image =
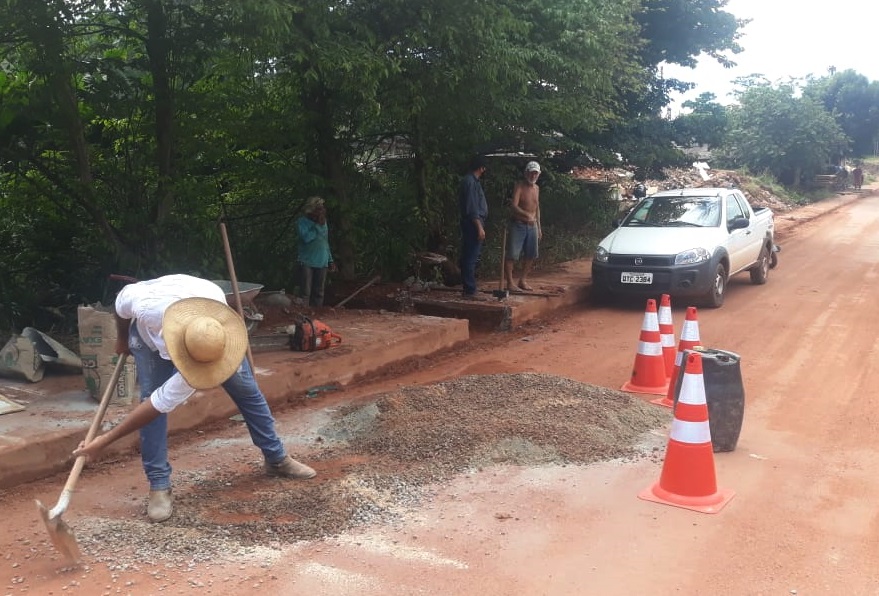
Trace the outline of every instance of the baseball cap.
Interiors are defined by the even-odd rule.
[[[525,168],[525,172],[532,172],[532,171],[540,173],[541,171],[540,165],[535,161],[531,161],[526,164]]]

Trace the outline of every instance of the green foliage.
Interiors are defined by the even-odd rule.
[[[226,220],[239,279],[292,289],[296,258],[295,222],[305,198],[316,193],[327,199],[334,254],[347,278],[375,271],[389,277],[404,276],[414,251],[440,249],[454,257],[458,240],[456,192],[463,165],[474,152],[536,154],[548,167],[544,179],[546,255],[573,256],[589,245],[590,227],[607,218],[602,200],[552,171],[564,172],[585,153],[614,160],[616,153],[653,168],[678,158],[669,145],[670,126],[658,117],[674,82],[661,81],[657,68],[661,59],[685,63],[703,51],[716,56],[736,49],[736,23],[721,0],[526,0],[395,0],[339,3],[275,0],[8,0],[0,5],[0,200],[3,204],[0,325],[18,326],[68,314],[51,310],[65,303],[109,298],[108,272],[146,277],[180,270],[214,278],[227,275],[217,222]],[[500,167],[485,181],[494,213],[499,214],[522,164]]]
[[[707,145],[710,149],[721,145],[727,132],[728,120],[728,113],[726,107],[716,102],[716,96],[711,93],[703,93],[696,99],[683,102],[682,107],[687,108],[690,112],[679,116],[674,120],[673,125],[677,141],[681,146],[702,145]]]
[[[851,70],[847,70],[823,78],[809,81],[803,90],[803,95],[813,99],[823,106],[833,117],[842,130],[852,140],[851,149],[853,154],[861,156],[872,154],[875,144],[879,139],[879,82],[869,82],[867,78]]]
[[[729,0],[644,0],[644,11],[637,16],[642,25],[644,41],[643,53],[645,63],[656,65],[666,62],[692,67],[696,65],[696,58],[702,53],[713,58],[726,67],[734,65],[727,53],[737,54],[743,51],[737,40],[741,37],[740,29],[749,21],[739,19],[724,10]]]
[[[753,196],[761,196],[763,192],[768,192],[779,199],[786,204],[801,205],[810,203],[820,199],[813,194],[799,191],[783,185],[778,182],[770,173],[766,172],[748,176],[746,172],[740,172],[744,181],[740,187],[749,193]]]
[[[833,118],[820,104],[808,97],[797,97],[792,86],[755,85],[744,91],[739,98],[740,104],[730,110],[728,138],[722,152],[726,159],[738,167],[743,167],[753,172],[768,172],[781,181],[796,187],[805,179],[809,179],[821,171],[826,164],[844,154],[847,148],[848,140]]]
[[[612,222],[618,215],[618,202],[611,200],[608,185],[588,184],[545,169],[540,178],[540,197],[543,238],[540,243],[540,259],[534,264],[538,269],[562,262],[585,257],[591,254],[598,242],[612,227]],[[503,229],[508,219],[507,207],[514,181],[521,176],[521,168],[510,162],[490,165],[494,174],[484,184],[489,205],[489,218],[486,243],[483,249],[480,266],[486,276],[497,277],[500,268]],[[458,229],[456,218],[454,228]]]

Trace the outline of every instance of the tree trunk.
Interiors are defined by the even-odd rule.
[[[304,94],[304,104],[312,115],[312,127],[315,132],[313,144],[308,151],[308,169],[324,180],[338,207],[335,218],[328,216],[331,244],[336,248],[333,252],[342,280],[353,280],[356,274],[355,224],[348,218],[350,197],[349,185],[344,165],[346,153],[340,145],[336,137],[334,122],[324,88],[319,88]]]
[[[443,228],[442,211],[435,208],[432,199],[427,180],[428,163],[424,157],[427,151],[424,145],[424,137],[419,118],[416,115],[413,119],[413,131],[412,140],[414,160],[413,158],[413,167],[418,204],[427,223],[427,237],[425,247],[430,251],[445,254],[445,236]]]
[[[90,154],[79,109],[79,104],[74,85],[72,71],[67,63],[63,34],[48,6],[42,5],[43,9],[32,13],[36,22],[34,28],[28,27],[26,31],[31,43],[43,53],[42,58],[47,68],[45,75],[69,142],[78,181],[77,190],[70,199],[77,204],[93,219],[108,241],[120,254],[131,254],[128,246],[97,204],[95,199]],[[37,7],[36,2],[31,8]]]
[[[157,182],[154,222],[159,228],[172,211],[174,201],[173,148],[174,100],[170,72],[170,41],[168,37],[168,21],[161,2],[152,0],[146,4],[147,14],[147,32],[146,49],[148,54],[155,96],[155,119]]]

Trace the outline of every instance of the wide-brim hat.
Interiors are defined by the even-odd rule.
[[[193,297],[176,301],[167,308],[163,316],[163,337],[172,362],[190,386],[196,389],[206,389],[217,387],[230,378],[242,363],[248,344],[247,332],[242,318],[226,304],[213,299]]]

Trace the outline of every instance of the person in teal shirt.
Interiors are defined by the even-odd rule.
[[[321,197],[314,196],[307,199],[304,209],[304,215],[297,220],[298,238],[299,294],[311,307],[319,307],[323,305],[324,293],[327,271],[336,271],[328,240],[328,226],[326,220],[326,212],[324,201]]]

